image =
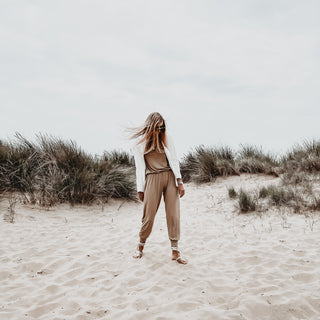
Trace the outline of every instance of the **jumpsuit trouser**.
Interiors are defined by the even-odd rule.
[[[180,203],[178,191],[175,182],[175,176],[171,170],[158,173],[148,174],[146,177],[144,195],[144,204],[142,221],[142,225],[139,233],[140,241],[144,243],[151,233],[155,217],[159,207],[162,195],[162,193],[164,197],[166,216],[169,240],[180,240]]]

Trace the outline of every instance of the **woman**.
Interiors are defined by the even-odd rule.
[[[186,264],[187,260],[181,257],[178,247],[178,241],[180,238],[180,203],[179,196],[182,197],[185,192],[181,176],[180,169],[173,142],[166,133],[166,128],[164,119],[159,113],[155,112],[149,115],[141,128],[136,129],[132,138],[142,137],[137,144],[132,150],[135,160],[138,197],[144,203],[141,229],[139,233],[140,240],[134,258],[141,258],[143,254],[144,245],[152,230],[154,219],[160,203],[162,194],[164,195],[165,206],[167,225],[169,238],[171,242],[172,255],[172,259],[182,264]]]

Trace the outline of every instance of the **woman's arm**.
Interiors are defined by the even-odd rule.
[[[183,184],[182,179],[178,178],[177,180],[178,184],[178,192],[181,198],[182,197],[183,197],[185,193],[184,185]]]

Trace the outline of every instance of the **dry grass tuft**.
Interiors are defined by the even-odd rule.
[[[257,199],[252,195],[248,192],[242,189],[240,189],[239,194],[239,198],[238,202],[240,210],[240,213],[244,213],[251,212],[256,210],[258,206]]]
[[[228,192],[229,198],[234,199],[238,196],[238,194],[235,190],[234,187],[230,187],[229,189],[228,187]]]

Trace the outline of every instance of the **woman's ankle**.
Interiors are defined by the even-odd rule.
[[[171,242],[171,247],[175,247],[178,248],[178,240],[170,240]]]

